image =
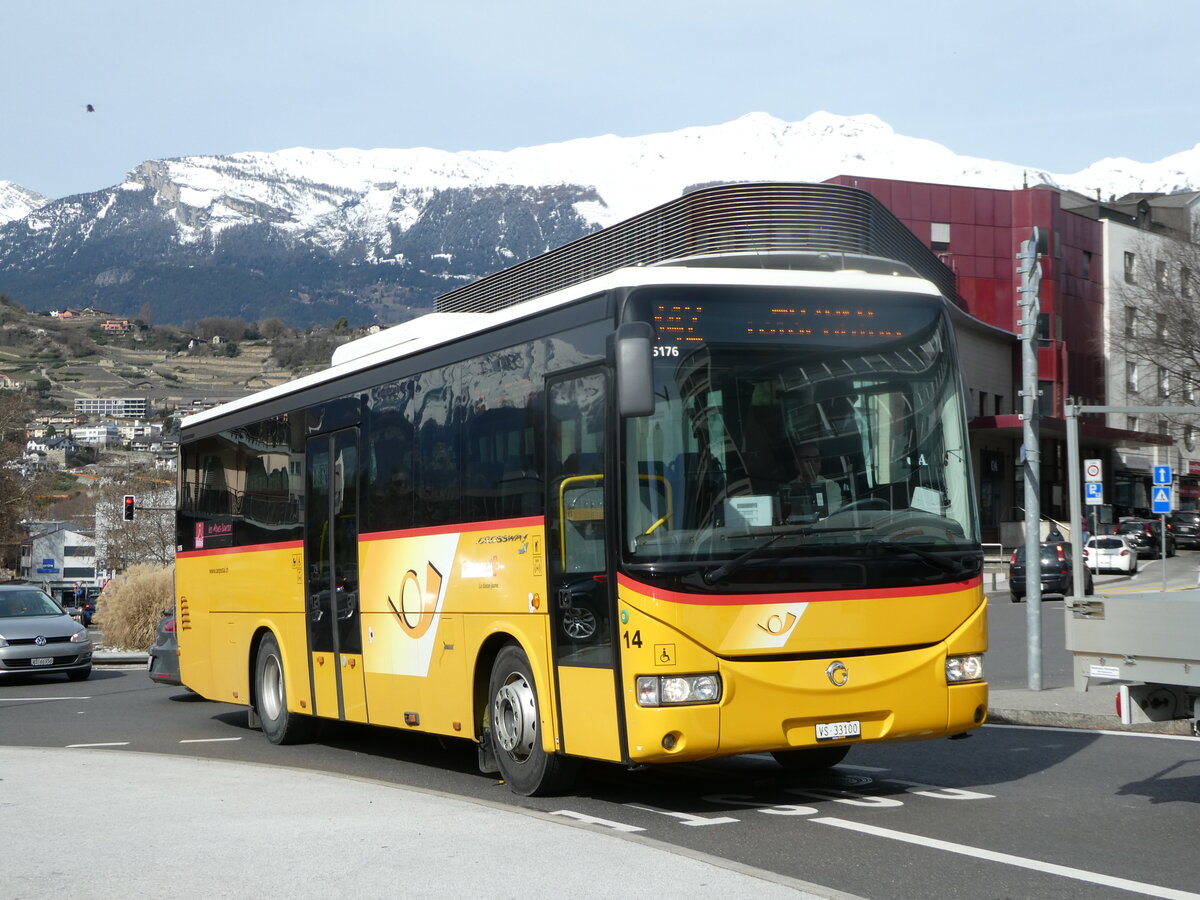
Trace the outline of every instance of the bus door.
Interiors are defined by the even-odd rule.
[[[306,445],[306,530],[305,545],[308,642],[315,715],[352,721],[367,722],[363,669],[359,603],[358,546],[359,477],[358,428],[350,428],[310,438]]]
[[[549,611],[561,750],[569,754],[612,760],[621,760],[619,723],[612,638],[615,586],[610,580],[606,536],[607,374],[600,369],[580,375],[552,380],[547,385],[547,542]]]

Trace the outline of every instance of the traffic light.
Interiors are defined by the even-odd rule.
[[[123,502],[123,518],[127,521],[133,521],[135,516],[135,495],[124,495]]]

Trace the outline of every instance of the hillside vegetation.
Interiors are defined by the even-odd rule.
[[[191,405],[192,401],[224,401],[287,381],[299,374],[328,366],[332,349],[353,336],[341,321],[332,328],[317,327],[295,332],[276,319],[252,324],[239,319],[201,318],[184,327],[148,325],[143,319],[133,321],[127,334],[108,334],[100,328],[110,317],[89,315],[66,320],[28,312],[0,295],[0,389],[7,386],[5,377],[35,396],[35,405],[41,413],[57,409],[72,410],[74,398],[148,396],[154,409],[170,411]]]

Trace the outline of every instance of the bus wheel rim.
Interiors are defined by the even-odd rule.
[[[530,682],[519,673],[512,673],[498,689],[494,703],[494,727],[498,744],[503,751],[516,761],[524,761],[532,752],[536,738],[537,709],[535,696]]]
[[[262,683],[262,698],[263,714],[272,719],[277,718],[283,705],[282,692],[283,679],[278,659],[272,656],[268,658],[267,662],[264,668]]]

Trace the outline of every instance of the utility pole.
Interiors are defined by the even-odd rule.
[[[1017,255],[1017,272],[1021,276],[1017,304],[1022,314],[1018,323],[1021,327],[1023,387],[1022,396],[1024,455],[1025,538],[1025,596],[1027,607],[1027,682],[1029,690],[1042,691],[1041,563],[1040,544],[1040,495],[1039,400],[1037,327],[1040,310],[1039,293],[1041,270],[1038,260],[1038,229],[1034,226],[1031,239],[1023,242]]]

